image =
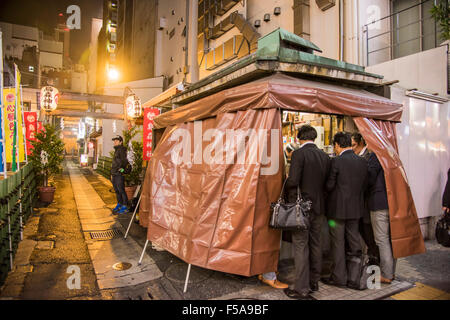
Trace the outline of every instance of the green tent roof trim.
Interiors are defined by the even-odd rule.
[[[279,28],[259,39],[258,41],[257,60],[272,60],[290,63],[300,63],[335,69],[362,74],[381,79],[384,77],[382,76],[365,72],[365,67],[316,55],[299,50],[293,49],[292,46],[295,46],[312,50],[322,52],[315,44],[283,29]],[[291,45],[286,47],[285,43]]]
[[[272,70],[268,70],[261,67],[257,62],[272,61],[295,65],[306,65],[351,73],[369,77],[373,79],[383,79],[384,77],[380,75],[365,72],[365,67],[316,55],[304,51],[317,51],[322,52],[321,49],[311,42],[283,29],[279,28],[259,39],[257,51],[236,61],[225,68],[219,70],[189,86],[186,90],[175,95],[174,97],[180,97],[210,84],[217,80],[221,79],[234,72],[242,69],[254,63],[256,68],[262,72],[270,73],[276,71],[276,67]]]
[[[279,31],[279,33],[281,40],[292,44],[311,49],[314,51],[322,52],[322,50],[317,46],[313,43],[305,39],[304,39],[297,35],[289,32],[283,29],[279,28],[278,30],[275,30],[275,32]]]

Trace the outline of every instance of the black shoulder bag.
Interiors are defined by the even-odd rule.
[[[302,199],[301,194],[300,188],[301,187],[297,186],[297,199],[295,203],[286,203],[283,199],[284,188],[287,180],[284,181],[279,199],[276,203],[272,203],[270,208],[271,216],[269,226],[275,229],[290,230],[308,230],[310,226],[309,215],[312,206],[312,202],[309,200],[306,201]]]

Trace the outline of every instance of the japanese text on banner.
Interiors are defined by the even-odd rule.
[[[29,155],[31,154],[31,150],[33,147],[30,142],[35,140],[35,136],[37,132],[37,113],[35,112],[24,112],[24,117],[26,132],[27,153]]]
[[[12,158],[14,139],[14,123],[15,115],[16,101],[15,88],[6,88],[3,90],[4,100],[3,100],[5,105],[3,109],[4,110],[3,117],[4,121],[5,137],[5,146],[6,162],[12,163]],[[22,128],[22,121],[21,112],[20,101],[18,101],[18,125],[19,139],[18,143],[19,151],[19,161],[21,162],[25,161],[25,153],[24,138]]]
[[[143,138],[143,160],[145,161],[149,161],[151,157],[152,153],[152,139],[154,118],[159,115],[160,111],[156,108],[146,108],[144,109]]]

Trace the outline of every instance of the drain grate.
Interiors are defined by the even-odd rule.
[[[115,239],[121,237],[123,237],[123,234],[121,230],[119,229],[111,229],[109,230],[99,231],[95,231],[87,232],[88,235],[91,240],[108,240]]]

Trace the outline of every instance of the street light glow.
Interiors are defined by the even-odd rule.
[[[109,80],[113,81],[117,81],[119,78],[119,74],[118,70],[114,68],[110,68],[108,71],[108,76]]]

